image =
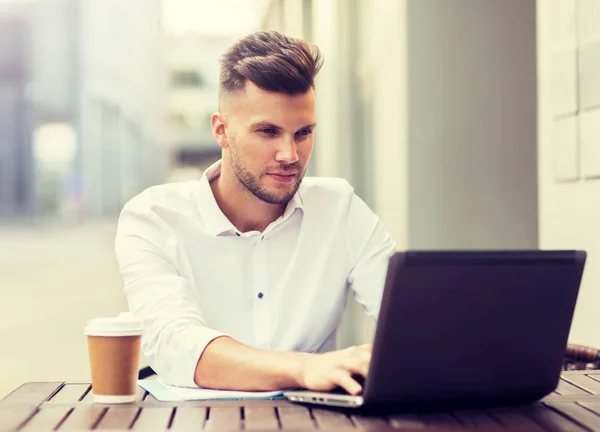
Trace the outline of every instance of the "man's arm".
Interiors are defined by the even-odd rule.
[[[142,346],[143,352],[149,364],[167,383],[182,386],[194,386],[194,374],[198,359],[208,344],[214,339],[225,334],[208,327],[202,311],[198,304],[188,280],[180,275],[171,257],[177,256],[175,234],[170,227],[156,212],[162,213],[163,209],[154,203],[149,190],[136,197],[126,205],[120,215],[115,242],[115,252],[124,284],[123,290],[126,296],[130,311],[136,314],[143,322]]]
[[[355,195],[351,198],[346,221],[346,233],[347,245],[353,266],[348,281],[356,301],[362,305],[366,313],[376,319],[378,318],[381,301],[389,259],[396,247],[395,243],[381,223],[379,219],[359,197]]]
[[[363,388],[351,377],[357,375],[366,376],[371,355],[371,346],[367,345],[323,354],[306,354],[290,352],[277,352],[260,350],[247,346],[228,337],[222,337],[214,340],[207,346],[198,363],[195,374],[195,382],[201,387],[240,390],[273,390],[298,387],[302,387],[317,391],[325,391],[333,389],[338,386],[344,388],[349,394],[359,394]]]
[[[131,310],[142,319],[144,326],[142,345],[147,361],[167,383],[184,386],[198,385],[210,388],[238,390],[267,390],[302,387],[314,390],[329,390],[339,385],[354,395],[360,391],[360,386],[350,375],[355,374],[366,375],[370,358],[370,347],[357,347],[326,354],[307,354],[264,351],[249,347],[207,326],[188,281],[180,275],[169,257],[175,253],[174,234],[163,220],[154,213],[147,197],[141,196],[126,205],[119,220],[115,246],[117,257],[124,282],[124,290]]]

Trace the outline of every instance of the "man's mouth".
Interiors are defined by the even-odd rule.
[[[296,177],[297,173],[283,172],[274,172],[266,174],[278,182],[286,183],[290,182]]]

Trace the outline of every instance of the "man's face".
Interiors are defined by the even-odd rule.
[[[294,196],[303,178],[313,147],[313,133],[315,126],[315,96],[312,88],[304,94],[290,95],[262,90],[252,83],[247,82],[244,90],[226,97],[222,109],[225,119],[225,135],[226,144],[223,163],[229,162],[238,181],[256,197],[270,204],[285,204]]]

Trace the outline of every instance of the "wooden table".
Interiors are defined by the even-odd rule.
[[[160,402],[140,388],[136,402],[132,404],[107,406],[93,403],[89,383],[28,383],[21,386],[0,402],[0,432],[8,431],[87,430],[98,429],[155,431],[160,430],[181,431],[204,430],[370,430],[379,431],[402,430],[437,431],[462,429],[477,430],[560,431],[600,431],[600,371],[564,372],[555,392],[537,404],[528,407],[380,416],[371,416],[296,405],[284,400],[260,401],[226,401],[170,403]]]

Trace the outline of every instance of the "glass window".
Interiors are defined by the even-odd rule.
[[[171,72],[170,77],[171,86],[174,87],[184,88],[197,87],[204,87],[206,83],[200,72],[196,70],[176,70]]]

